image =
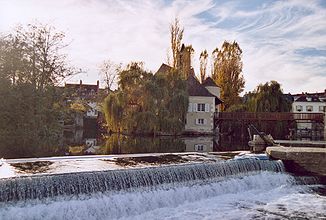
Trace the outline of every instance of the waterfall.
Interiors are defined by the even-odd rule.
[[[0,179],[0,202],[16,201],[34,199],[41,199],[59,196],[67,196],[85,194],[90,194],[98,192],[115,191],[125,190],[133,188],[146,187],[153,187],[163,184],[186,183],[192,181],[196,181],[207,180],[256,171],[261,171],[284,172],[284,167],[282,161],[275,161],[252,159],[230,160],[221,162],[201,164],[187,164],[135,169],[130,169],[103,171],[57,174],[28,176]]]

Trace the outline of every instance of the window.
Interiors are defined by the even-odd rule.
[[[196,144],[195,147],[195,151],[204,151],[204,146],[206,145],[200,144]]]
[[[301,105],[297,105],[296,108],[297,111],[300,112],[302,111],[302,106]]]
[[[205,112],[205,104],[203,103],[198,103],[197,106],[197,111],[200,112]]]
[[[202,118],[198,118],[197,120],[197,124],[202,125],[204,124],[204,119]]]
[[[326,108],[325,106],[319,106],[319,111],[321,112],[325,112]]]
[[[203,119],[199,118],[201,119],[196,119],[196,124],[200,125],[204,125],[205,123],[205,119]]]
[[[311,112],[313,111],[313,106],[309,105],[310,106],[306,106],[306,111]]]

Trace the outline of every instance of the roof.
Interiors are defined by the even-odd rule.
[[[188,92],[189,96],[197,96],[212,97],[216,97],[212,94],[202,85],[200,83],[193,75],[189,75],[188,80],[187,78]]]
[[[170,72],[173,68],[170,66],[166,64],[162,63],[162,64],[158,70],[157,70],[156,74],[159,73],[165,73]]]
[[[324,92],[307,93],[306,91],[306,93],[292,94],[291,95],[296,97],[299,96],[304,96],[302,95],[311,96],[326,97],[326,90],[325,88]]]
[[[321,102],[321,100],[316,96],[310,96],[302,95],[297,99],[296,98],[295,102]]]
[[[194,70],[192,69],[188,77],[187,82],[188,92],[189,96],[196,96],[211,97],[215,97],[215,103],[218,104],[222,103],[222,101],[217,97],[209,92],[197,79],[194,73]],[[172,70],[173,68],[170,66],[166,64],[162,63],[162,64],[156,73],[156,74],[161,73],[166,73]],[[213,83],[215,87],[216,86],[217,86],[210,77],[209,77],[211,80],[210,84]]]
[[[207,77],[202,84],[202,85],[206,87],[206,86],[219,87],[213,80],[211,77]]]

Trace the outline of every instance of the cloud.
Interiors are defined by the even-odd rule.
[[[160,64],[166,60],[169,43],[169,25],[175,16],[179,17],[185,28],[184,40],[186,44],[192,44],[196,52],[194,56],[194,65],[196,72],[199,72],[199,55],[202,50],[206,49],[210,52],[225,40],[237,40],[243,50],[244,74],[246,81],[246,91],[252,90],[260,83],[272,80],[277,80],[282,84],[285,92],[317,91],[324,91],[326,83],[325,58],[323,53],[315,54],[326,49],[326,9],[319,1],[253,1],[249,3],[241,1],[218,1],[202,0],[188,1],[139,0],[133,1],[103,0],[80,0],[52,1],[30,0],[26,1],[12,0],[2,0],[0,4],[0,32],[7,32],[17,23],[29,23],[36,19],[41,22],[51,24],[65,32],[71,43],[66,51],[74,65],[87,70],[87,74],[81,75],[71,79],[77,81],[81,78],[88,83],[95,83],[98,78],[98,64],[107,58],[116,62],[143,61],[149,70],[156,71]],[[309,53],[299,52],[309,50]]]

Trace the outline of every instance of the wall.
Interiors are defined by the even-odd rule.
[[[185,130],[189,132],[213,133],[214,123],[215,101],[215,97],[208,97],[190,96],[189,99],[189,106],[188,111],[186,117],[186,121]],[[194,107],[199,103],[203,103],[207,104],[208,107],[204,110],[207,110],[203,112],[198,112]],[[196,123],[197,118],[198,119],[204,119],[204,123],[203,125]]]
[[[220,87],[210,86],[206,86],[205,88],[212,94],[219,98],[220,98],[221,92],[221,91]],[[216,106],[216,112],[221,112],[221,105],[217,105],[219,106]]]
[[[319,110],[319,106],[324,106],[322,107],[326,108],[326,102],[295,102],[297,101],[293,102],[292,107],[292,112],[297,113],[321,113],[323,112]],[[307,111],[306,108],[308,106],[313,106],[313,110],[311,111]],[[302,111],[298,111],[296,107],[297,106],[298,106],[301,105],[302,107]]]

